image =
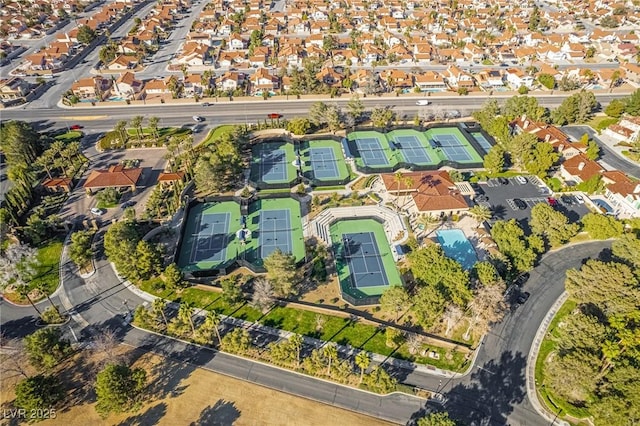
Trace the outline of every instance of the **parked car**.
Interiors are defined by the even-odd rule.
[[[584,197],[580,194],[575,194],[574,197],[577,203],[579,204],[583,204],[584,202]]]
[[[550,206],[554,207],[558,204],[557,199],[556,199],[552,197],[547,197],[547,201]]]
[[[136,202],[132,200],[129,200],[121,204],[121,209],[126,209],[126,208],[134,206],[136,203]]]
[[[509,180],[503,177],[501,177],[497,179],[499,183],[503,185],[507,185],[509,184]]]
[[[521,199],[516,199],[518,198],[514,199],[513,198],[514,205],[520,210],[524,210],[527,208],[527,204]]]
[[[204,118],[200,116],[194,115],[193,118],[193,120],[197,122],[201,122],[204,121]]]
[[[84,126],[76,124],[73,125],[69,127],[71,128],[69,129],[74,130],[79,130],[83,128]]]
[[[512,282],[519,287],[520,287],[529,279],[530,275],[529,273],[524,273],[515,278],[516,279]]]
[[[523,292],[519,294],[516,300],[516,302],[518,305],[522,305],[523,304],[527,301],[530,296],[530,293],[528,292]]]
[[[574,200],[572,197],[564,195],[564,196],[561,197],[561,201],[565,204],[568,205],[572,205],[574,204]]]
[[[90,209],[90,211],[93,215],[100,216],[103,214],[104,214],[104,210],[101,209],[96,207],[94,207]]]
[[[529,182],[528,181],[526,177],[522,176],[517,176],[516,179],[517,182],[521,184],[525,184]]]
[[[482,194],[478,195],[477,195],[474,200],[477,202],[484,202],[488,201],[488,197],[486,195]]]

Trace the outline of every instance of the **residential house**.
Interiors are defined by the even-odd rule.
[[[107,65],[106,69],[113,71],[124,71],[135,68],[138,64],[138,58],[134,56],[121,54],[119,55]]]
[[[448,87],[443,76],[436,71],[426,71],[426,72],[414,75],[414,85],[419,88],[421,92],[442,92],[447,91]]]
[[[450,87],[455,90],[462,88],[470,89],[474,87],[475,83],[474,79],[472,75],[464,71],[456,66],[450,65],[445,72],[444,75],[445,78]]]
[[[7,101],[15,99],[23,98],[29,93],[30,89],[30,84],[26,81],[19,77],[12,77],[12,78],[0,80],[0,99],[3,101]]]
[[[636,181],[632,180],[621,172],[616,170],[614,171],[605,172],[603,180],[612,182],[607,184],[605,188],[605,196],[610,204],[614,209],[618,218],[623,218],[640,217],[640,184]]]
[[[72,84],[71,89],[75,96],[81,99],[94,99],[103,100],[109,96],[112,85],[112,80],[109,78],[105,78],[99,75],[81,79]]]
[[[566,160],[561,164],[560,169],[561,175],[565,181],[572,181],[576,183],[580,183],[588,180],[596,175],[601,175],[605,170],[598,162],[588,159],[586,155],[581,153]]]
[[[73,186],[73,182],[71,178],[59,177],[57,178],[47,179],[42,182],[42,186],[44,187],[47,192],[54,193],[58,193],[62,192],[71,193]]]
[[[142,81],[135,78],[135,74],[131,72],[123,72],[113,85],[113,89],[115,93],[119,96],[129,98],[134,97],[143,90],[144,84]]]
[[[398,196],[406,196],[411,197],[403,208],[411,213],[420,214],[429,214],[437,217],[454,214],[460,214],[470,209],[469,205],[451,177],[447,171],[436,171],[432,172],[419,172],[403,173],[403,177],[408,178],[406,181],[402,181],[399,186],[394,174],[381,174],[384,186],[390,194]]]
[[[527,74],[519,68],[510,68],[505,71],[506,75],[506,80],[510,86],[514,89],[518,89],[523,86],[528,88],[532,88],[535,81],[534,77]]]
[[[626,79],[631,82],[636,83],[640,83],[640,67],[638,64],[630,63],[620,64],[621,71],[622,69],[625,73]]]
[[[216,84],[217,88],[221,90],[228,91],[233,91],[243,86],[245,79],[245,74],[235,71],[228,71],[217,79]]]
[[[279,78],[270,74],[268,70],[264,68],[258,68],[255,73],[251,75],[250,80],[252,93],[268,91],[270,92],[279,89]]]
[[[316,79],[329,86],[334,87],[341,87],[344,76],[333,68],[329,67],[326,67],[316,74]]]

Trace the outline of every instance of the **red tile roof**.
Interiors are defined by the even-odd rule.
[[[423,212],[462,209],[468,209],[469,207],[467,203],[455,185],[448,172],[444,171],[438,171],[436,172],[420,172],[404,173],[403,176],[411,179],[410,185],[401,182],[399,189],[402,192],[410,192],[418,210]],[[398,185],[393,174],[382,174],[381,176],[384,184],[388,191],[398,191]]]
[[[142,168],[125,168],[121,165],[110,166],[109,170],[95,170],[91,172],[84,185],[85,188],[95,188],[118,187],[131,186],[136,185],[142,173]]]

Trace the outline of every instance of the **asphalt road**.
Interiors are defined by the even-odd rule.
[[[306,116],[309,109],[317,100],[294,99],[282,100],[267,100],[257,99],[250,101],[221,101],[205,108],[199,103],[187,104],[172,104],[117,107],[100,106],[84,108],[65,109],[54,106],[59,99],[49,93],[58,91],[60,96],[64,90],[57,90],[63,85],[59,83],[44,94],[43,99],[33,102],[25,108],[12,108],[3,110],[2,115],[3,120],[15,119],[42,123],[58,123],[62,126],[80,120],[89,129],[110,130],[116,122],[123,119],[127,120],[136,115],[156,116],[162,119],[162,125],[175,126],[193,122],[192,115],[204,116],[207,126],[247,122],[252,123],[265,120],[270,113],[280,113],[286,118]],[[464,115],[479,108],[489,99],[498,99],[501,103],[512,96],[433,96],[431,106],[416,106],[416,98],[394,97],[373,97],[361,98],[366,108],[373,108],[377,106],[392,106],[400,118],[404,116],[411,123],[415,114],[432,113],[443,111],[458,111]],[[536,96],[541,104],[548,107],[556,107],[565,99],[565,95]],[[605,104],[614,99],[628,96],[619,94],[607,94],[597,96],[600,103]],[[322,100],[328,104],[335,104],[344,107],[349,100],[349,97]]]
[[[525,370],[526,358],[538,327],[545,315],[564,289],[564,274],[567,269],[578,267],[586,258],[598,256],[602,250],[610,246],[610,242],[594,242],[566,248],[546,256],[531,273],[531,277],[523,289],[532,293],[527,303],[511,313],[487,335],[479,351],[475,365],[469,375],[449,380],[445,380],[422,372],[398,370],[393,372],[402,382],[445,394],[444,408],[465,424],[500,425],[542,425],[546,423],[534,410],[527,398],[525,386]],[[368,413],[399,423],[404,423],[421,413],[424,408],[418,400],[404,395],[395,395],[384,397],[373,395],[210,350],[188,346],[164,337],[144,333],[128,326],[126,318],[143,300],[126,288],[114,273],[97,246],[97,274],[85,281],[76,276],[70,265],[63,265],[65,276],[64,292],[76,315],[69,326],[80,340],[87,340],[105,328],[113,329],[125,344],[145,349],[188,363],[190,368],[197,366],[282,391],[352,410]],[[0,320],[4,331],[11,337],[21,337],[35,329],[35,317],[32,307],[17,308],[3,301],[0,307]]]
[[[640,166],[622,157],[600,140],[596,131],[592,128],[588,126],[565,126],[560,129],[567,134],[577,140],[580,140],[583,134],[587,133],[601,148],[601,160],[612,167],[636,178],[640,178]]]

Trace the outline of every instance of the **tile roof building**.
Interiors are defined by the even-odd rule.
[[[136,186],[142,175],[142,168],[126,168],[121,165],[114,165],[105,170],[93,170],[88,177],[84,185],[84,187],[89,194],[96,190],[107,188],[125,188],[129,187],[132,191],[136,191]]]

